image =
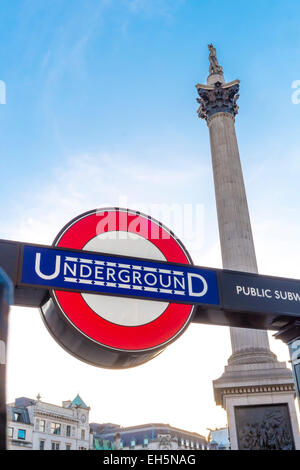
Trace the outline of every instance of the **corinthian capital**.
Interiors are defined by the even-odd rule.
[[[221,112],[229,113],[235,118],[239,108],[237,104],[237,101],[239,97],[239,80],[236,80],[227,84],[223,84],[217,81],[214,85],[205,85],[197,84],[196,87],[200,98],[197,98],[197,101],[200,105],[197,112],[199,117],[206,120],[210,118],[214,114]]]

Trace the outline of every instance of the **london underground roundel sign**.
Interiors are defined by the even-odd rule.
[[[102,295],[87,292],[83,287],[83,292],[79,292],[50,289],[50,297],[41,308],[46,325],[57,341],[68,351],[80,359],[97,366],[111,368],[123,368],[136,366],[149,360],[159,353],[182,333],[191,321],[194,306],[181,303],[123,297],[116,294]],[[96,261],[86,261],[80,264],[80,276],[74,266],[82,260],[84,252],[101,253],[173,263],[192,265],[191,258],[182,244],[171,231],[154,219],[141,213],[126,209],[108,208],[90,211],[78,216],[66,225],[56,237],[53,247],[77,250],[78,258],[70,257],[64,267],[66,279],[73,275],[78,276],[77,282],[84,282],[92,268],[100,274],[101,266],[87,265]],[[121,286],[125,287],[126,275],[130,266],[121,263],[105,262],[107,277],[98,283],[108,287]],[[171,286],[168,271],[160,270],[166,272],[161,274],[161,281],[166,289]],[[155,277],[149,268],[145,278],[149,290],[154,290],[151,286]],[[135,289],[142,289],[137,282]]]

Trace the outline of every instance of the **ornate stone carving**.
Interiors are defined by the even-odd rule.
[[[171,445],[171,435],[169,434],[160,434],[158,435],[159,445],[159,449],[166,450],[171,450],[172,446]]]
[[[208,120],[214,114],[222,112],[230,113],[234,118],[238,112],[238,108],[237,101],[239,97],[239,82],[235,80],[232,84],[224,85],[220,82],[216,82],[214,86],[200,85],[196,85],[198,93],[200,97],[196,99],[200,105],[198,111],[198,116],[202,119]]]
[[[239,445],[239,450],[291,450],[295,448],[288,409],[287,405],[273,405],[269,406],[254,406],[236,407],[235,411],[236,417],[236,422]]]

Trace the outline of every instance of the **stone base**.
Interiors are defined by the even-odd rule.
[[[221,406],[227,411],[231,449],[234,450],[239,450],[239,440],[241,440],[241,433],[245,434],[245,422],[242,430],[238,428],[238,424],[236,421],[236,415],[238,407],[256,407],[252,409],[252,415],[257,414],[257,406],[262,407],[261,412],[261,424],[254,421],[251,425],[251,408],[247,409],[249,413],[249,422],[246,423],[249,428],[249,435],[257,433],[261,435],[267,434],[266,426],[270,435],[280,432],[284,434],[289,426],[291,430],[294,449],[300,449],[300,440],[299,429],[295,406],[295,393],[293,376],[291,371],[286,367],[285,363],[279,362],[273,359],[273,361],[267,362],[259,362],[251,364],[234,363],[233,359],[229,365],[225,367],[225,372],[221,377],[213,382],[216,403]],[[282,413],[286,412],[290,419],[285,419],[285,428],[281,425],[280,420],[284,421]],[[276,406],[274,409],[268,408],[272,405],[284,405],[280,407]],[[268,423],[268,416],[271,416],[272,426]],[[272,418],[273,414],[276,417],[274,425]],[[265,438],[261,437],[259,439],[263,442]],[[258,427],[261,431],[254,430]],[[271,409],[271,414],[267,411]],[[283,411],[287,408],[288,412]]]
[[[271,352],[271,350],[267,348],[263,348],[255,347],[256,348],[243,349],[242,351],[238,351],[232,354],[228,360],[229,370],[231,366],[235,366],[239,364],[245,364],[272,363],[278,363],[277,358],[275,354]],[[287,368],[283,367],[282,373],[288,376],[292,375],[288,372],[284,372]]]
[[[212,74],[208,76],[207,80],[207,84],[209,85],[213,85],[218,82],[222,83],[223,85],[225,82],[224,75],[222,74]]]

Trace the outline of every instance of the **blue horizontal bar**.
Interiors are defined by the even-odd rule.
[[[104,294],[192,304],[200,304],[219,305],[219,297],[216,270],[204,269],[187,265],[167,263],[163,262],[79,251],[66,250],[58,248],[24,245],[23,261],[21,272],[21,284],[60,290],[72,290],[80,292],[89,292],[97,294]]]

